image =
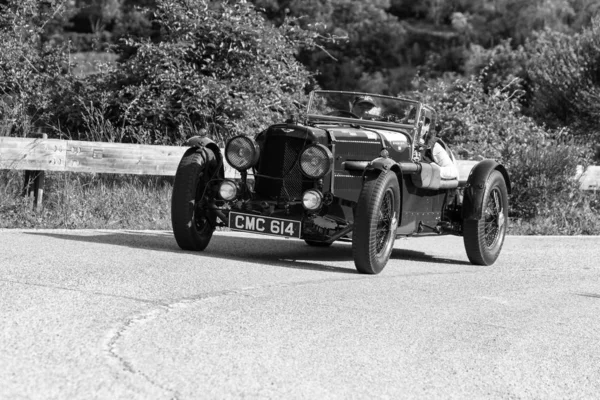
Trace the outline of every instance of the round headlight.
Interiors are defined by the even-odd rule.
[[[259,156],[259,148],[258,144],[248,137],[244,136],[238,136],[233,138],[226,144],[225,155],[228,162],[232,167],[238,170],[245,170],[252,167],[257,163]]]
[[[235,182],[228,180],[224,180],[221,184],[219,188],[219,194],[222,199],[225,200],[229,201],[235,199],[237,195],[237,186]]]
[[[307,191],[303,194],[302,202],[305,209],[310,210],[316,210],[320,208],[322,204],[323,200],[323,196],[319,191],[311,189]]]
[[[333,161],[333,156],[330,150],[326,146],[319,144],[311,145],[305,148],[301,154],[300,161],[301,170],[307,177],[317,179],[322,177],[328,173],[331,169]]]

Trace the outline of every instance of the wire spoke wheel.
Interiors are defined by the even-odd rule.
[[[499,190],[496,186],[491,192],[487,203],[484,209],[484,242],[487,248],[492,248],[500,236],[501,229],[503,225],[504,216],[500,199],[501,195]]]
[[[398,215],[400,200],[399,182],[394,172],[390,171],[374,176],[368,176],[364,184],[356,206],[352,246],[355,265],[359,272],[369,274],[377,274],[381,272],[389,260],[395,239],[395,234],[398,224]]]
[[[393,205],[393,195],[390,188],[385,192],[381,210],[379,212],[376,233],[376,251],[378,255],[384,250],[391,234],[392,221],[394,216]]]
[[[498,171],[493,171],[488,177],[483,198],[481,219],[477,220],[465,220],[463,224],[463,237],[466,251],[469,259],[473,264],[480,265],[492,265],[496,260],[503,245],[507,227],[506,222],[508,218],[508,194],[506,185],[503,175]]]

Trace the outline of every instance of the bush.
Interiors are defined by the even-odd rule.
[[[495,159],[507,168],[513,187],[510,216],[517,219],[529,219],[548,215],[559,205],[566,201],[564,196],[578,196],[579,189],[575,177],[578,165],[585,165],[590,156],[586,149],[578,145],[568,130],[548,131],[535,124],[532,119],[521,114],[519,101],[520,89],[517,81],[515,86],[507,85],[502,90],[498,88],[488,92],[484,89],[483,76],[467,79],[448,79],[426,84],[420,82],[423,90],[415,95],[438,110],[438,122],[441,127],[440,136],[452,144],[459,158],[480,160],[484,158]]]
[[[159,0],[152,21],[155,40],[130,38],[120,49],[126,49],[128,56],[122,63],[101,65],[96,73],[81,77],[69,59],[69,41],[54,39],[43,30],[49,17],[61,14],[60,3],[48,3],[55,8],[41,12],[35,0],[20,2],[12,0],[0,22],[0,38],[4,45],[0,60],[0,129],[11,134],[25,136],[41,127],[53,136],[90,140],[119,141],[150,144],[179,144],[194,135],[207,135],[221,142],[235,134],[252,134],[298,110],[295,105],[305,100],[306,88],[313,84],[312,75],[294,58],[297,47],[311,48],[316,36],[288,20],[279,27],[270,26],[247,2],[214,2],[206,0]]]
[[[91,76],[74,86],[72,95],[65,98],[58,108],[60,125],[73,133],[89,130],[89,122],[76,115],[91,116],[116,132],[116,139],[128,142],[155,144],[178,144],[195,135],[207,135],[221,142],[235,134],[252,134],[296,111],[294,101],[304,101],[306,87],[310,82],[311,74],[294,59],[295,42],[311,43],[311,36],[293,25],[285,24],[278,28],[267,25],[251,5],[241,2],[236,4],[185,0],[160,0],[153,20],[161,29],[161,36],[158,42],[131,39],[126,44],[135,49],[135,54],[123,63],[105,73]]]
[[[539,214],[532,218],[528,219],[514,219],[511,228],[512,234],[537,235],[600,235],[600,192],[584,192],[576,190],[572,190],[559,193],[555,193],[547,205]]]
[[[53,118],[55,99],[61,97],[69,86],[65,81],[65,72],[69,70],[69,57],[65,48],[55,47],[53,43],[45,40],[47,35],[45,22],[52,21],[52,10],[41,10],[35,0],[16,1],[12,0],[0,10],[0,40],[2,44],[0,55],[0,116],[4,133],[19,136],[27,136],[33,131],[47,127]]]
[[[600,51],[600,16],[593,19],[590,27],[577,34],[570,35],[548,30],[543,31],[530,40],[525,47],[528,56],[527,73],[532,85],[532,115],[539,121],[555,127],[570,126],[577,134],[585,136],[600,135],[598,124],[600,117]]]
[[[471,44],[466,52],[466,58],[464,66],[464,71],[466,76],[481,76],[482,83],[486,92],[490,90],[501,89],[509,84],[515,90],[517,82],[522,86],[523,80],[526,76],[525,69],[525,60],[526,56],[521,45],[516,49],[512,48],[510,40],[504,40],[499,44],[491,48],[487,49],[479,45]],[[516,82],[514,78],[519,78]]]

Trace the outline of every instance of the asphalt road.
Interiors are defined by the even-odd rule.
[[[337,243],[328,249],[307,247],[302,241],[219,232],[205,253],[179,251],[170,232],[142,231],[38,231],[0,230],[0,399],[174,399],[271,398],[310,399],[333,398],[468,398],[511,399],[598,398],[600,391],[600,237],[508,237],[498,262],[490,268],[469,265],[460,237],[417,238],[397,241],[390,263],[378,277],[356,274],[349,243]]]

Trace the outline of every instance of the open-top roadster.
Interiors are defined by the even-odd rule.
[[[460,176],[444,179],[437,164],[426,157],[428,136],[436,125],[436,112],[430,107],[414,100],[352,92],[316,91],[311,94],[304,121],[291,120],[271,126],[254,136],[237,136],[227,142],[223,155],[217,145],[208,138],[194,137],[186,143],[191,147],[184,155],[176,173],[172,197],[172,224],[175,238],[181,249],[201,251],[206,248],[216,227],[228,227],[234,230],[302,239],[309,245],[327,247],[337,240],[351,240],[356,269],[361,273],[376,274],[382,271],[390,256],[396,238],[406,236],[436,235],[449,234],[463,236],[467,255],[472,264],[490,265],[495,262],[502,248],[507,227],[510,183],[506,168],[492,160],[459,164]],[[241,173],[239,179],[225,179],[224,161]],[[367,98],[372,107],[367,111],[354,108],[358,100]],[[438,141],[453,159],[452,151],[443,142]]]

